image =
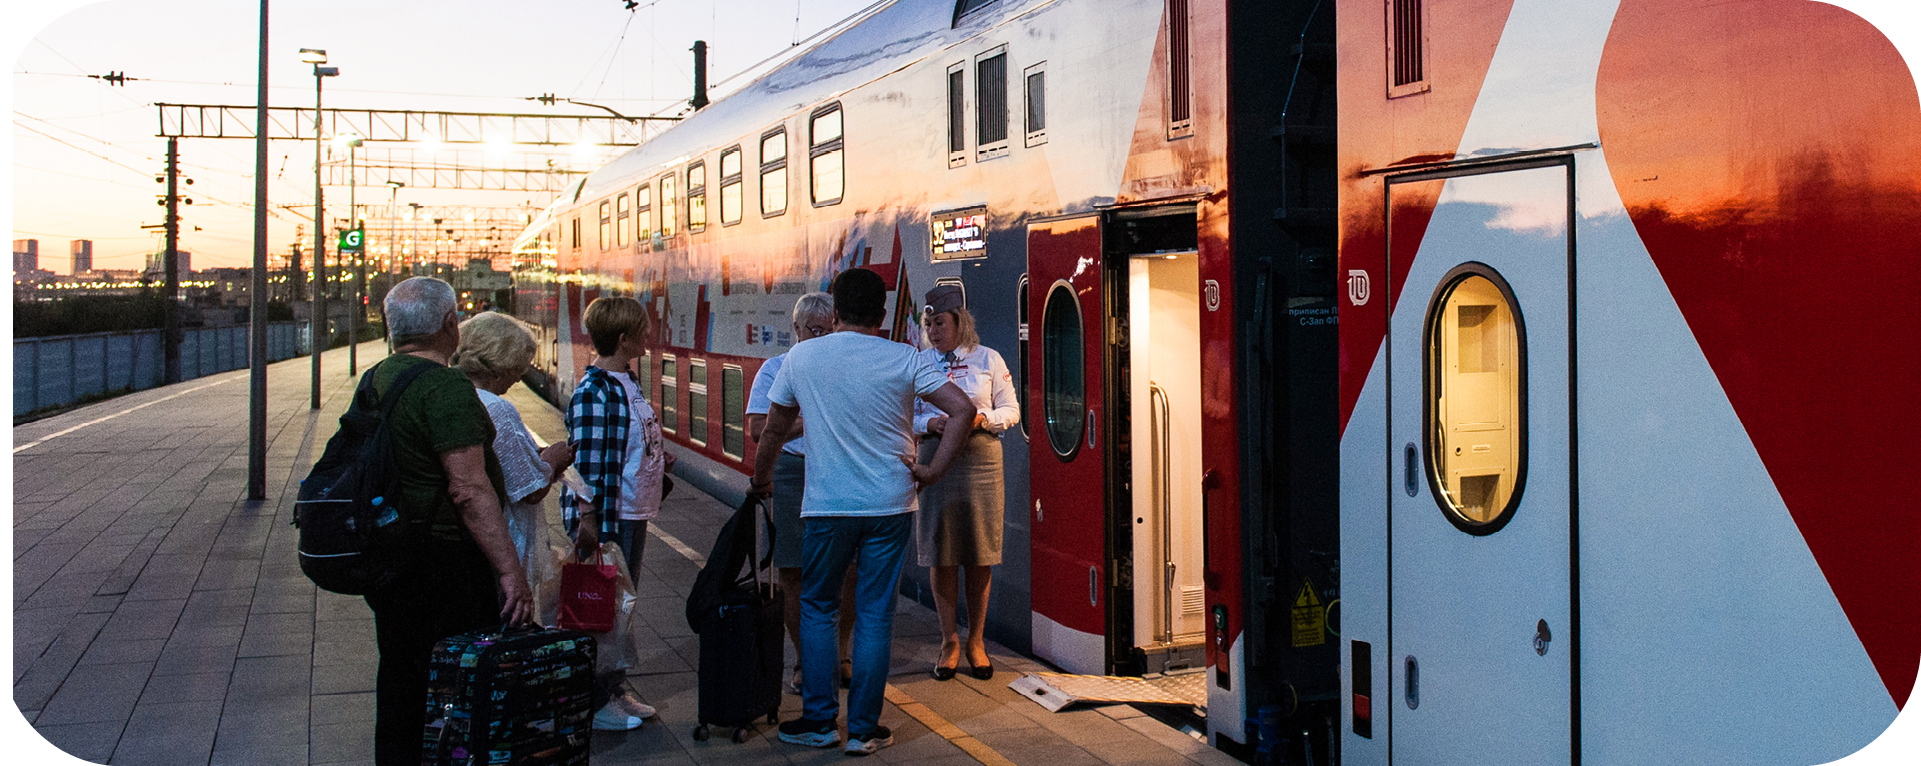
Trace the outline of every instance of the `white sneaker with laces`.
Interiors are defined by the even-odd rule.
[[[601,731],[627,731],[639,728],[644,724],[643,718],[631,714],[622,708],[618,699],[610,702],[595,713],[592,725],[593,729]]]

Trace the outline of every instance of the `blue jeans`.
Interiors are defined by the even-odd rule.
[[[851,735],[865,735],[877,727],[890,667],[895,595],[903,557],[913,531],[910,512],[885,516],[815,516],[805,518],[803,581],[800,603],[801,664],[803,675],[803,718],[815,721],[829,721],[838,718],[838,657],[837,624],[841,587],[848,565],[856,566],[856,620],[851,644],[852,680],[848,703],[848,730]]]

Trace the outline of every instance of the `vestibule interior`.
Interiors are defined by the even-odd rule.
[[[1200,335],[1201,295],[1197,253],[1188,251],[1131,256],[1128,263],[1129,385],[1131,408],[1134,638],[1153,672],[1184,664],[1185,649],[1199,650],[1206,629],[1203,578],[1201,379]]]

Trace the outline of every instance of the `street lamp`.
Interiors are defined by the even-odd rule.
[[[386,275],[387,292],[391,291],[394,283],[393,274],[397,252],[396,216],[397,204],[397,191],[405,186],[404,182],[389,179],[385,183],[390,186],[389,235],[384,271]],[[379,310],[385,327],[384,300],[383,305]],[[391,343],[391,333],[385,333],[388,337]],[[393,353],[390,347],[389,354]]]
[[[322,169],[323,132],[322,94],[324,78],[339,75],[339,68],[320,66],[328,61],[325,50],[302,48],[299,55],[303,62],[312,64],[316,87],[316,103],[314,119],[315,147],[314,241],[313,260],[314,269],[313,314],[310,330],[312,386],[311,409],[318,410],[320,406],[321,357],[328,343],[322,338],[328,338],[325,299],[326,266],[325,261],[325,219],[323,210]]]

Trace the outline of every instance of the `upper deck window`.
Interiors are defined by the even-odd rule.
[[[635,198],[636,237],[637,241],[646,242],[652,238],[654,230],[651,187],[647,184],[642,184],[636,189]]]
[[[610,249],[610,227],[611,223],[610,210],[610,203],[606,201],[601,201],[598,206],[599,226],[599,250],[604,251]]]
[[[1425,3],[1421,0],[1389,0],[1388,38],[1387,43],[1388,97],[1392,98],[1426,91],[1430,88],[1426,77],[1424,56],[1425,38]]]
[[[1046,89],[1045,70],[1045,62],[1028,67],[1024,72],[1025,116],[1024,124],[1026,145],[1030,147],[1046,143],[1045,93]]]
[[[984,160],[1006,155],[1007,151],[1008,120],[1007,57],[1005,47],[1000,47],[976,60],[977,122],[978,159]]]
[[[762,136],[760,150],[761,212],[764,217],[780,215],[785,212],[788,204],[787,173],[787,137],[784,128],[779,128]]]
[[[670,238],[676,235],[678,222],[678,201],[676,190],[675,174],[669,174],[661,177],[658,181],[658,192],[661,210],[661,232],[664,237]]]
[[[631,222],[629,207],[629,196],[625,193],[621,193],[616,197],[615,212],[616,232],[614,241],[618,247],[624,247],[631,242],[629,235]]]
[[[705,184],[706,175],[704,162],[696,162],[687,169],[687,206],[688,228],[691,234],[703,231],[707,222]]]
[[[841,105],[837,103],[816,110],[810,119],[809,143],[811,196],[814,206],[838,204],[844,196],[844,140]]]
[[[963,20],[979,11],[992,7],[998,4],[1000,0],[957,0],[954,15],[953,25],[957,27]]]
[[[720,217],[723,225],[738,224],[742,219],[743,187],[743,176],[740,147],[736,146],[723,151],[720,156],[720,173],[721,179],[720,202]]]
[[[948,129],[948,159],[950,168],[964,165],[966,161],[966,112],[964,79],[966,66],[964,61],[950,66],[947,71]]]

